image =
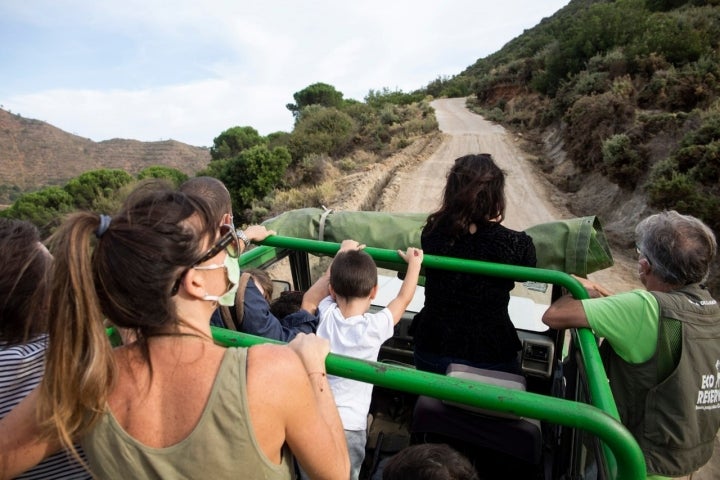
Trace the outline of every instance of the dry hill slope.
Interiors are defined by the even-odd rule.
[[[86,171],[101,168],[122,169],[134,175],[144,168],[155,165],[171,167],[190,175],[205,167],[211,159],[208,149],[191,146],[173,140],[153,142],[119,139],[97,142],[65,132],[42,121],[24,118],[0,109],[0,186],[10,187],[15,186],[24,191],[51,185],[58,185]]]

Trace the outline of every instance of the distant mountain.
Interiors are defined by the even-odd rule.
[[[51,185],[62,185],[68,180],[86,171],[101,168],[121,169],[133,175],[148,166],[159,165],[175,168],[191,176],[207,166],[211,158],[208,149],[188,145],[174,140],[151,142],[123,139],[115,139],[97,142],[65,132],[45,122],[25,118],[0,109],[0,198],[11,191],[28,191]]]

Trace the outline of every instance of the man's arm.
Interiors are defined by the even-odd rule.
[[[544,314],[542,318],[543,323],[554,329],[589,327],[588,320],[581,302],[569,295],[565,295],[551,304]]]
[[[268,303],[255,285],[251,278],[246,286],[243,305],[244,309],[242,322],[240,325],[240,331],[254,335],[260,336],[286,342],[294,338],[299,331],[305,331],[304,329],[296,330],[285,326],[270,312]]]
[[[542,321],[547,325],[555,329],[590,327],[584,308],[580,300],[576,300],[570,295],[564,295],[550,306],[543,316]],[[573,277],[581,283],[586,290],[590,298],[598,298],[610,296],[613,293],[602,286],[588,279],[573,275]]]

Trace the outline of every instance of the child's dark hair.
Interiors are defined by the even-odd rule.
[[[451,238],[455,238],[468,228],[471,223],[482,224],[493,219],[498,219],[502,221],[506,207],[504,190],[505,184],[505,174],[494,162],[490,154],[483,154],[464,155],[456,159],[448,174],[440,209],[430,214],[427,220],[427,231],[430,232],[443,225]]]
[[[336,295],[346,298],[360,298],[368,296],[377,284],[377,267],[372,257],[367,253],[361,250],[347,250],[337,254],[332,262],[330,270],[330,284]]]
[[[383,468],[383,480],[478,480],[480,476],[467,458],[446,444],[439,444],[427,443],[413,445],[402,450],[387,461]]]
[[[292,291],[285,291],[281,293],[279,297],[273,300],[270,304],[270,311],[276,318],[281,319],[301,309],[303,298],[303,292],[294,290]]]

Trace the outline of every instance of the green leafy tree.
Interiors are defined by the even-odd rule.
[[[295,104],[287,104],[286,108],[291,111],[296,120],[300,118],[302,110],[306,107],[313,105],[320,105],[326,107],[340,108],[343,104],[343,94],[330,85],[320,82],[311,85],[293,94],[295,100]]]
[[[75,209],[75,203],[73,197],[67,192],[61,188],[56,186],[51,186],[38,191],[21,195],[9,208],[0,212],[0,216],[8,218],[13,218],[28,221],[36,225],[44,236],[49,235],[52,231],[58,225],[63,215]]]
[[[252,205],[253,200],[261,199],[273,191],[280,183],[287,168],[291,161],[291,155],[285,147],[277,147],[270,151],[265,145],[257,145],[241,153],[224,164],[222,172],[217,178],[223,181],[230,193],[233,200],[233,208],[234,212],[240,212],[248,208]]]
[[[143,180],[149,178],[165,179],[171,182],[176,187],[188,179],[189,176],[179,170],[165,166],[150,166],[140,171],[137,175],[137,180]]]
[[[300,162],[307,154],[327,154],[333,156],[337,156],[345,152],[348,147],[357,128],[355,121],[346,113],[335,108],[325,108],[318,105],[314,105],[305,108],[300,119],[291,135],[288,146],[294,162]]]
[[[211,158],[215,160],[234,157],[243,151],[258,145],[266,144],[266,139],[261,136],[255,128],[248,126],[241,127],[237,126],[226,130],[213,140],[213,145],[210,149]]]
[[[100,169],[98,170],[88,171],[69,181],[63,188],[74,200],[76,207],[82,209],[92,209],[98,199],[111,197],[123,186],[128,184],[134,181],[133,177],[125,171],[117,169]]]
[[[228,164],[232,159],[226,158],[227,159],[215,160],[211,161],[206,168],[202,169],[201,171],[197,172],[197,176],[208,176],[216,178],[221,179],[224,175],[225,170]]]

